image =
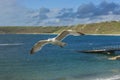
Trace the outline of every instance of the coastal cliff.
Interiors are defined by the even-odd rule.
[[[74,29],[78,31],[80,31],[84,33],[91,34],[120,34],[120,22],[114,21],[110,21],[112,22],[103,22],[99,23],[85,24],[81,24],[70,26],[53,26],[55,27],[51,26],[46,26],[48,27],[40,26],[1,26],[0,29],[0,34],[34,34],[49,33],[54,33],[56,34],[62,31],[63,30],[70,29]]]

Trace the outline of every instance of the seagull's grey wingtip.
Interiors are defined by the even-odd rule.
[[[81,35],[87,35],[81,32],[76,32],[79,33]]]
[[[31,56],[33,53],[34,55],[33,47],[30,51]]]

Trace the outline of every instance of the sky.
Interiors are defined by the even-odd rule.
[[[84,24],[101,22],[108,21],[120,21],[120,0],[0,0],[0,26],[58,26],[67,25],[67,26],[71,25]]]
[[[103,1],[112,2],[119,2],[119,0],[23,0],[25,1],[21,2],[23,5],[29,8],[35,9],[39,9],[40,7],[53,8],[76,8],[82,4],[85,4],[91,2],[97,4],[98,4]]]

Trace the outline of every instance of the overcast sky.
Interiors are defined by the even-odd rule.
[[[67,25],[91,23],[101,22],[106,21],[119,21],[120,19],[120,0],[0,0],[0,26],[52,26]]]

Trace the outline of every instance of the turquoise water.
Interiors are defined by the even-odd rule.
[[[111,61],[107,59],[109,56],[98,54],[92,54],[78,53],[77,50],[83,50],[92,49],[98,47],[109,47],[117,45],[118,47],[120,44],[120,36],[78,36],[80,37],[73,36],[69,36],[63,40],[68,45],[63,48],[61,48],[57,46],[52,45],[48,45],[44,46],[42,50],[38,52],[34,55],[29,55],[30,50],[34,44],[35,43],[39,40],[51,38],[57,36],[55,35],[31,35],[33,34],[26,35],[20,34],[22,35],[6,34],[8,35],[2,34],[4,35],[0,35],[0,80],[120,80],[120,64],[119,60],[115,61]],[[116,52],[119,54],[120,52]]]

